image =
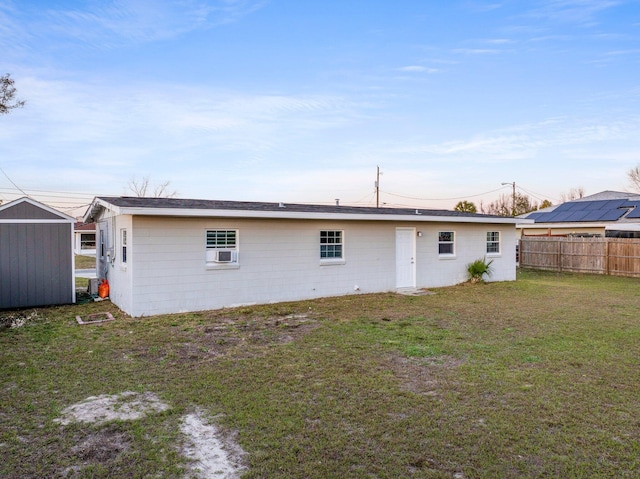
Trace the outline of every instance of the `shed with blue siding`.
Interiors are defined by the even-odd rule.
[[[27,197],[24,197],[0,206],[0,309],[9,309],[71,303],[75,303],[75,283],[73,241],[74,218]]]

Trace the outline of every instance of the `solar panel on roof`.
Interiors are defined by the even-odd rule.
[[[590,202],[577,202],[575,203],[566,203],[563,205],[565,210],[568,211],[572,211],[580,209],[584,209],[586,204]]]
[[[640,207],[636,207],[625,217],[629,218],[640,218]]]
[[[588,207],[588,211],[594,211],[611,208],[613,205],[611,204],[607,205],[608,202],[596,201],[590,203],[592,204]]]
[[[623,208],[620,209],[608,211],[603,212],[597,220],[604,221],[613,221],[617,220],[623,216],[626,212],[627,210]]]
[[[626,205],[628,202],[625,200],[619,200],[615,202],[616,206],[616,208],[619,208]]]
[[[566,221],[570,217],[572,213],[567,211],[563,211],[565,212],[560,212],[553,216],[553,218],[550,218],[546,221],[551,222],[561,222]]]
[[[588,221],[588,217],[593,215],[592,211],[586,210],[581,210],[577,211],[573,211],[568,219],[568,221],[573,221],[571,222],[580,221]]]

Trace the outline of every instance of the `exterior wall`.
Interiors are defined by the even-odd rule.
[[[479,259],[493,260],[492,266],[493,274],[485,281],[512,281],[516,279],[516,248],[517,242],[514,225],[463,224],[447,223],[436,223],[423,226],[419,225],[418,230],[423,231],[423,238],[417,238],[418,287],[437,287],[448,286],[464,282],[468,279],[467,270],[467,264]],[[455,231],[455,254],[451,257],[438,255],[438,235],[439,231]],[[486,233],[494,231],[500,232],[500,254],[486,254]]]
[[[75,297],[72,239],[73,223],[22,223],[0,223],[0,309],[74,303]]]
[[[133,309],[132,296],[132,272],[133,266],[130,261],[123,263],[122,252],[119,235],[122,228],[126,228],[131,238],[132,234],[132,217],[127,215],[116,216],[108,213],[97,223],[96,234],[96,271],[99,279],[106,279],[109,283],[109,294],[110,300],[124,311],[129,313]],[[130,237],[128,247],[129,256],[131,258],[132,242]],[[101,233],[105,244],[101,247]]]
[[[116,258],[106,268],[111,288],[111,300],[127,313],[136,316],[214,309],[244,304],[267,303],[360,293],[391,291],[396,289],[396,267],[395,236],[397,227],[414,227],[423,234],[416,238],[416,288],[453,285],[466,280],[466,264],[483,257],[494,258],[492,281],[515,280],[515,227],[511,225],[498,225],[450,223],[404,223],[389,221],[352,221],[167,218],[138,216],[124,216],[115,218],[102,218],[99,224],[109,226]],[[207,229],[238,229],[238,267],[211,267],[206,264],[205,233]],[[321,265],[319,250],[319,230],[342,230],[344,234],[344,262],[340,264]],[[455,255],[444,259],[438,255],[438,231],[455,231]],[[493,257],[486,254],[486,235],[487,231],[501,231],[501,253]],[[129,228],[127,266],[118,263],[119,230]]]

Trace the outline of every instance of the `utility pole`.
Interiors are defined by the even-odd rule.
[[[380,172],[380,168],[381,167],[377,166],[376,180],[375,182],[376,202],[376,208],[379,208],[379,182]]]
[[[502,185],[511,185],[512,187],[512,216],[515,217],[516,207],[516,185],[515,180],[514,182],[510,182],[502,183]]]

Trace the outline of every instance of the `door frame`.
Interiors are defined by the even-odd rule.
[[[395,280],[396,288],[416,288],[416,227],[396,227],[395,234],[395,264],[396,278]],[[398,238],[399,236],[407,234],[410,240],[410,249],[408,261],[400,254]],[[400,271],[407,273],[410,279],[406,285],[401,280]]]

